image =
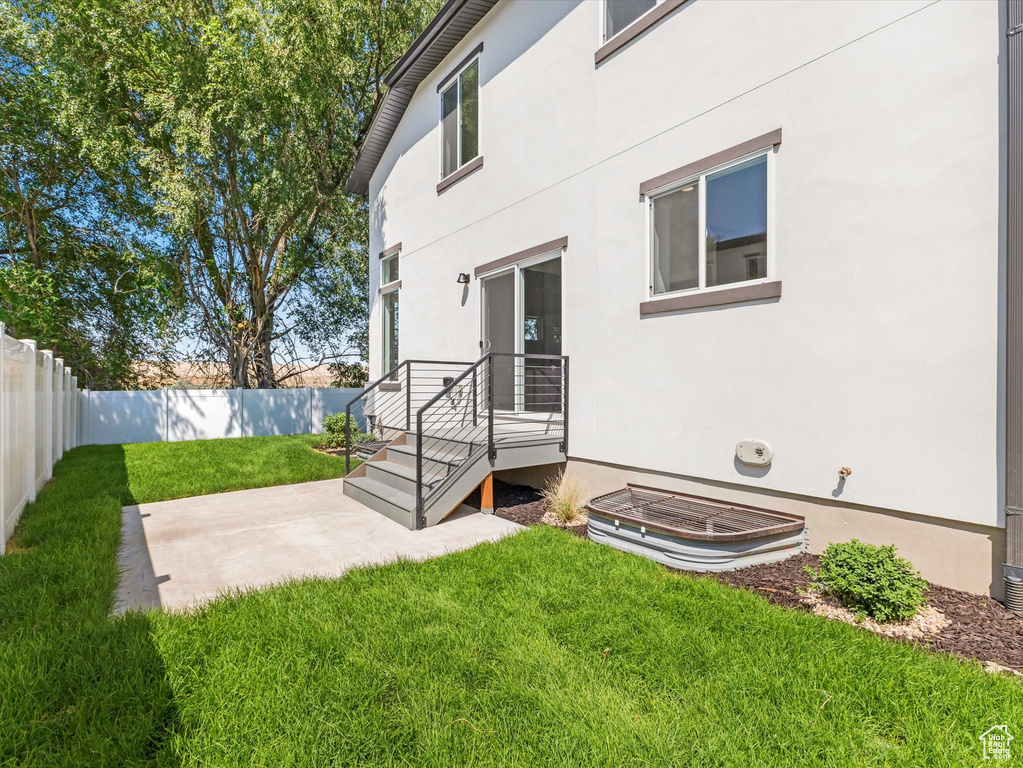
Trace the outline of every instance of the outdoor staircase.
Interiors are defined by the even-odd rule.
[[[387,441],[345,477],[344,494],[413,530],[438,524],[494,471],[559,463],[566,459],[567,392],[568,358],[547,356],[503,355],[493,353],[472,364],[408,360],[370,386],[345,409],[348,414],[361,409],[367,426],[377,439]]]

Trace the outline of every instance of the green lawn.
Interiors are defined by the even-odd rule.
[[[760,598],[707,580],[675,575],[647,561],[544,528],[433,561],[362,570],[335,581],[306,581],[216,603],[191,616],[152,614],[110,619],[121,503],[339,475],[342,461],[309,452],[310,437],[79,448],[58,464],[54,481],[22,518],[15,554],[0,558],[0,765],[266,765],[592,766],[793,765],[976,765],[980,758],[979,734],[995,723],[1018,729],[1023,721],[1023,688],[1016,680],[986,675],[979,666],[882,640],[848,626],[771,606]]]

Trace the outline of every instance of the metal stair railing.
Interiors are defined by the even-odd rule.
[[[567,454],[569,405],[569,361],[567,356],[490,352],[451,380],[415,413],[416,453],[416,529],[425,527],[425,505],[457,476],[460,467],[466,466],[484,452],[491,463],[496,459],[499,446],[515,442],[522,444],[559,442],[561,452]],[[424,454],[428,451],[448,456],[452,461],[434,462],[448,466],[439,482],[428,488],[424,485]]]
[[[474,364],[465,362],[418,360],[406,360],[369,385],[361,393],[346,404],[345,457],[345,474],[351,473],[351,436],[353,407],[361,402],[367,430],[382,440],[389,440],[401,433],[411,431],[413,412],[444,388],[457,376]]]

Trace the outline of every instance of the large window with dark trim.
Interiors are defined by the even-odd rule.
[[[477,157],[479,153],[479,60],[477,56],[463,68],[454,79],[451,85],[441,92],[442,179],[446,177]]]
[[[710,288],[737,283],[765,280],[769,277],[769,150],[682,181],[648,195],[650,268],[650,296]]]
[[[604,0],[604,41],[609,40],[657,5],[662,0]]]

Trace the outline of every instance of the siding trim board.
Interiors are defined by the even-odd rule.
[[[476,277],[506,266],[553,251],[568,249],[568,236],[547,242],[477,266],[474,271]]]
[[[605,60],[621,49],[672,13],[689,4],[693,0],[666,0],[656,6],[609,40],[596,51],[594,57],[594,66],[597,67]]]
[[[479,155],[473,160],[467,163],[457,170],[453,172],[439,182],[436,189],[438,195],[456,183],[477,170],[483,167],[484,163],[484,159],[483,155]]]
[[[639,193],[642,197],[661,188],[697,175],[763,149],[780,145],[782,141],[782,129],[778,128],[770,132],[662,174],[639,184]]]
[[[782,281],[771,281],[769,282],[752,284],[692,293],[665,298],[645,301],[640,304],[640,316],[644,317],[673,312],[769,299],[780,299],[782,292]]]

